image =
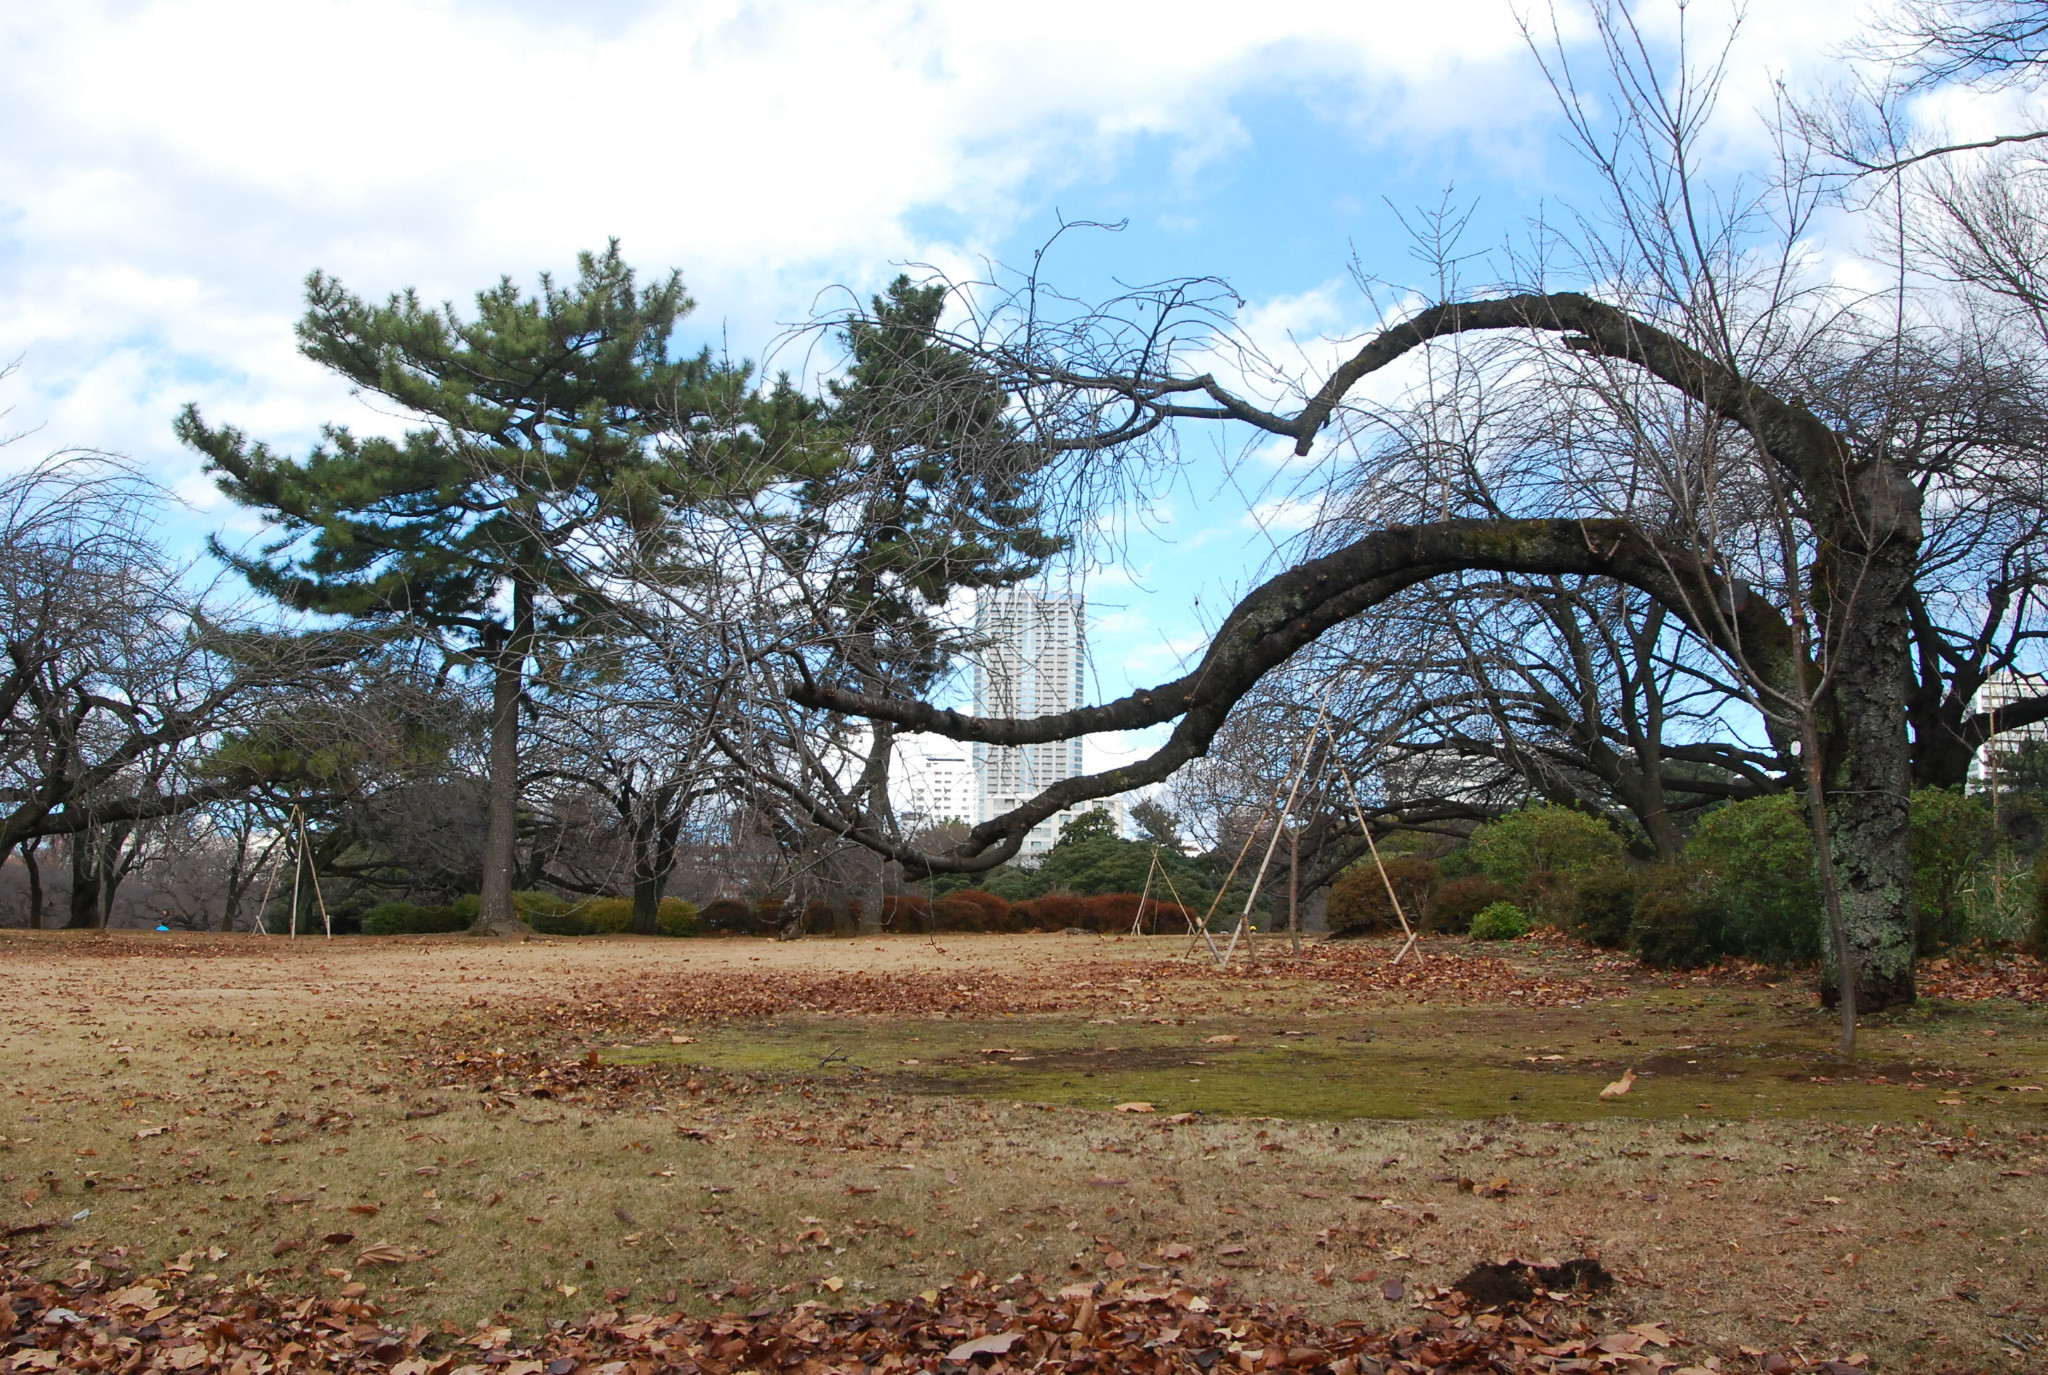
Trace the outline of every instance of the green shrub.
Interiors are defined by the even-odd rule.
[[[1532,928],[1530,919],[1521,908],[1509,902],[1494,902],[1473,916],[1469,930],[1472,939],[1489,941],[1518,939],[1527,935]]]
[[[1536,924],[1561,927],[1568,925],[1575,903],[1578,880],[1573,880],[1555,870],[1541,869],[1533,872],[1517,887],[1515,901]],[[1589,879],[1605,871],[1595,871]]]
[[[1801,799],[1787,793],[1727,803],[1708,814],[1697,826],[1686,848],[1686,867],[1711,894],[1719,911],[1720,941],[1727,952],[1780,962],[1810,962],[1819,958],[1826,926],[1816,875],[1814,850]]]
[[[425,907],[402,901],[386,902],[372,909],[363,916],[363,932],[372,935],[398,935],[444,933],[467,929],[474,919],[475,909],[463,913],[459,906]]]
[[[513,891],[512,900],[515,914],[531,923],[536,915],[564,912],[574,905],[570,900],[553,893],[536,890]]]
[[[1546,870],[1569,885],[1591,875],[1623,864],[1624,844],[1611,826],[1597,817],[1566,807],[1540,803],[1504,815],[1476,829],[1468,846],[1481,872],[1498,883],[1517,888]]]
[[[536,931],[546,935],[559,936],[580,936],[592,933],[592,929],[586,921],[572,909],[540,909],[524,914],[524,918]]]
[[[2034,893],[2034,914],[2025,942],[2025,949],[2037,958],[2048,961],[2048,850],[2044,850],[2036,862],[2032,873]]]
[[[680,898],[669,897],[662,899],[657,908],[656,926],[658,935],[675,938],[691,937],[697,935],[700,911],[696,904]]]
[[[514,894],[515,910],[542,934],[564,936],[630,933],[633,909],[632,898],[609,897],[589,898],[573,903],[545,894]],[[696,905],[678,898],[664,898],[657,907],[657,935],[681,937],[697,935],[699,913]]]
[[[633,912],[633,900],[628,897],[598,897],[585,899],[573,909],[586,925],[591,934],[620,934],[630,931]]]
[[[1570,929],[1579,938],[1607,949],[1618,949],[1627,945],[1635,915],[1637,879],[1627,870],[1614,870],[1589,876],[1580,882],[1575,893]]]
[[[1384,859],[1384,878],[1379,864],[1368,859],[1353,867],[1332,886],[1326,905],[1326,921],[1332,938],[1360,936],[1387,929],[1398,929],[1400,923],[1387,893],[1390,882],[1410,923],[1418,922],[1430,896],[1438,884],[1438,867],[1428,859],[1404,856]]]
[[[1639,883],[1629,941],[1632,950],[1644,964],[1655,968],[1688,969],[1711,964],[1723,953],[1725,943],[1725,916],[1716,892],[1686,865],[1664,865],[1644,872]]]
[[[1967,935],[1967,890],[1982,866],[1992,839],[1992,819],[1988,808],[1978,799],[1949,789],[1922,788],[1911,795],[1911,849],[1917,917],[1917,946],[1922,955],[1962,941]]]
[[[1464,934],[1478,912],[1495,903],[1510,901],[1513,895],[1505,886],[1488,878],[1475,875],[1450,881],[1437,889],[1425,906],[1423,926],[1430,931]]]

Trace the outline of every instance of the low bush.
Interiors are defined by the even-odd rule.
[[[526,921],[543,934],[573,936],[629,933],[632,925],[633,898],[611,897],[589,898],[572,904],[545,894],[515,895],[515,907]],[[680,898],[664,898],[657,907],[656,934],[683,938],[697,934],[699,913],[696,905]],[[528,897],[545,901],[521,902]]]
[[[590,933],[590,927],[578,916],[572,915],[566,907],[537,910],[521,914],[530,926],[542,934],[554,936],[580,936]]]
[[[881,920],[883,929],[898,932],[918,933],[931,930],[932,904],[922,895],[906,893],[883,896],[881,907]]]
[[[1425,906],[1423,924],[1426,930],[1462,935],[1469,930],[1473,917],[1493,903],[1510,901],[1513,895],[1505,886],[1488,878],[1475,875],[1450,881],[1438,888]]]
[[[968,894],[951,894],[941,898],[931,906],[927,914],[932,923],[931,930],[953,932],[979,932],[997,929],[991,922],[995,914],[1006,919],[1010,906],[998,899],[990,906],[973,901]]]
[[[1645,871],[1638,886],[1630,935],[1630,948],[1643,963],[1655,968],[1690,969],[1712,964],[1726,949],[1724,910],[1714,889],[1688,866],[1668,865]]]
[[[1685,864],[1692,883],[1709,894],[1719,913],[1717,940],[1726,951],[1775,962],[1804,963],[1819,959],[1825,926],[1812,843],[1801,799],[1787,793],[1731,802],[1715,809],[1702,819],[1687,844]]]
[[[1912,858],[1917,919],[1917,950],[1924,956],[1964,941],[1968,935],[1967,891],[1986,860],[1994,837],[1991,811],[1978,798],[1966,796],[1959,790],[1924,788],[1913,791],[1910,804]]]
[[[696,904],[680,898],[663,898],[657,907],[657,934],[668,937],[678,938],[695,936],[698,932],[700,912]]]
[[[1620,866],[1625,848],[1614,828],[1599,818],[1568,807],[1538,803],[1489,821],[1474,832],[1468,849],[1483,874],[1507,886],[1522,886],[1539,872],[1551,872],[1566,886],[1593,874]]]
[[[1510,902],[1501,901],[1490,904],[1472,917],[1469,929],[1471,939],[1490,941],[1518,939],[1528,934],[1532,928],[1531,919],[1521,908]]]
[[[1035,898],[1015,905],[1013,910],[1023,918],[1025,930],[1055,932],[1074,928],[1089,929],[1086,924],[1089,914],[1083,899],[1074,894],[1054,893]]]
[[[2037,958],[2048,961],[2048,849],[2036,861],[2032,875],[2033,882],[2034,912],[2025,942],[2025,949]]]
[[[363,917],[363,932],[372,935],[405,935],[443,933],[465,930],[471,925],[475,915],[474,905],[466,914],[455,905],[427,907],[401,901],[383,903],[371,909]]]
[[[1181,906],[1137,893],[1115,893],[1084,898],[1086,919],[1082,924],[1089,929],[1106,934],[1128,932],[1137,924],[1143,934],[1157,934],[1170,931],[1185,931],[1198,916]],[[1139,922],[1141,904],[1143,909],[1143,921]]]
[[[1623,869],[1586,877],[1577,887],[1569,930],[1579,938],[1607,949],[1620,949],[1628,944],[1635,913],[1637,881],[1634,875]]]
[[[966,889],[941,897],[933,910],[936,929],[944,931],[975,932],[1019,931],[1025,929],[1024,920],[1008,901],[993,893],[982,889]]]
[[[699,928],[708,933],[727,934],[754,934],[757,930],[752,909],[744,902],[729,898],[719,898],[705,905],[698,916]]]
[[[1331,888],[1326,907],[1326,920],[1331,938],[1351,938],[1399,928],[1400,924],[1388,892],[1389,883],[1410,923],[1419,922],[1430,897],[1440,882],[1438,866],[1430,860],[1409,856],[1384,859],[1384,866],[1367,859],[1348,871]]]

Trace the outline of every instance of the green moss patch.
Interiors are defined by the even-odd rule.
[[[1990,1114],[2037,1127],[2047,1124],[2048,1054],[2048,1028],[2040,1014],[2002,1005],[1933,1005],[1864,1031],[1864,1056],[1847,1069],[1832,1057],[1834,1023],[1803,1000],[1766,989],[1657,990],[1583,1009],[1399,1007],[1360,1016],[1296,1015],[1163,1019],[1045,1016],[984,1021],[868,1019],[821,1015],[707,1030],[687,1044],[614,1048],[605,1058],[632,1063],[685,1063],[722,1071],[875,1083],[894,1091],[1104,1109],[1141,1101],[1157,1111],[1314,1120],[1523,1118],[1544,1121],[1766,1117],[1898,1122]],[[1627,1094],[1602,1100],[1601,1089],[1632,1069],[1636,1078]]]

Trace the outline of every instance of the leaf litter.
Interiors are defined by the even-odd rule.
[[[798,1370],[813,1375],[854,1364],[906,1371],[1023,1370],[1055,1364],[1067,1371],[1211,1372],[1287,1368],[1315,1375],[1381,1375],[1385,1372],[1661,1371],[1678,1364],[1658,1354],[1684,1343],[1682,1335],[1655,1321],[1611,1329],[1588,1304],[1589,1276],[1605,1273],[1592,1261],[1494,1268],[1576,1291],[1539,1288],[1484,1304],[1459,1288],[1386,1289],[1410,1302],[1393,1325],[1315,1321],[1294,1306],[1230,1301],[1223,1292],[1118,1280],[1059,1286],[1029,1274],[998,1282],[976,1271],[914,1297],[836,1310],[817,1302],[700,1317],[609,1308],[522,1334],[500,1313],[471,1330],[408,1324],[361,1297],[322,1298],[288,1292],[255,1275],[230,1284],[169,1269],[155,1276],[84,1274],[71,1284],[38,1279],[0,1251],[0,1330],[11,1371],[257,1371],[303,1367],[400,1375],[564,1375],[585,1371],[727,1374],[744,1369]],[[1819,1359],[1771,1366],[1782,1371],[1839,1368]]]

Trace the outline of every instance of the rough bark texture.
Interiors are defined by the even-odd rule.
[[[532,635],[532,593],[522,586],[515,587],[513,625],[509,633],[493,647],[490,662],[492,689],[488,763],[486,844],[483,858],[479,913],[470,930],[483,935],[525,935],[532,929],[516,915],[511,898],[516,862],[520,764],[518,712],[523,692],[524,666]]]
[[[23,842],[20,850],[27,876],[28,890],[28,923],[30,929],[41,930],[44,923],[44,895],[42,886],[40,866],[35,852],[38,847],[38,842]]]
[[[673,793],[672,789],[657,794],[654,807],[637,820],[633,829],[633,908],[630,929],[635,935],[658,935],[659,906],[673,870],[681,825],[681,815],[671,813]]]
[[[1906,701],[1911,679],[1908,603],[1920,533],[1918,492],[1902,475],[1874,466],[1856,473],[1823,536],[1822,554],[1813,571],[1816,610],[1824,617],[1831,687],[1824,700],[1821,722],[1835,868],[1856,984],[1859,1015],[1914,1002],[1915,919],[1909,821],[1912,764],[1906,727]],[[1831,955],[1823,981],[1823,1000],[1833,1006],[1840,977]]]
[[[98,925],[100,908],[99,895],[99,867],[96,862],[97,837],[94,832],[82,830],[73,834],[70,846],[71,890],[69,895],[67,929],[89,929]]]

